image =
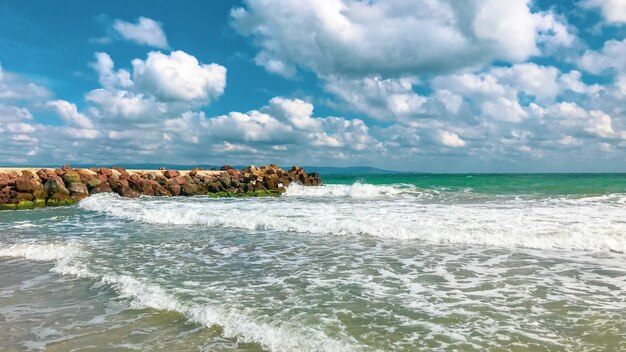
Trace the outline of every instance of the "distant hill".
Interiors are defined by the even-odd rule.
[[[200,167],[207,170],[214,168],[219,169],[222,165],[199,164],[201,165],[186,165],[162,163],[163,164],[149,163],[143,163],[131,164],[119,163],[117,164],[100,164],[96,165],[92,164],[71,164],[72,167],[81,168],[100,167],[104,166],[108,167],[115,166],[122,167],[128,169],[142,169],[149,170],[162,168],[177,170],[184,170],[191,169],[195,167]],[[402,173],[397,171],[387,170],[367,166],[347,167],[336,167],[314,166],[302,166],[308,172],[317,172],[321,174],[391,174]],[[34,166],[28,165],[5,165],[11,167],[49,167],[53,168],[63,166],[61,165],[51,165],[38,165]],[[240,169],[249,165],[231,165],[234,167]],[[287,166],[283,164],[282,169],[289,169],[292,165]]]
[[[317,172],[321,174],[396,174],[402,172],[376,168],[367,166],[349,167],[339,167],[307,166],[302,167],[308,172]]]

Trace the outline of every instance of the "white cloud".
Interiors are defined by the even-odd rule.
[[[91,66],[98,74],[100,84],[104,87],[110,88],[116,86],[125,87],[129,87],[133,85],[129,72],[125,70],[114,71],[114,62],[108,54],[100,52],[95,53],[96,62],[92,63]]]
[[[606,138],[611,137],[614,133],[612,126],[612,120],[610,116],[600,111],[592,111],[589,113],[590,117],[589,126],[585,130],[588,132],[597,136]]]
[[[30,81],[19,75],[12,72],[8,72],[3,69],[2,65],[0,65],[0,100],[25,100],[32,101],[49,98],[52,94],[49,90],[44,87]]]
[[[369,75],[398,76],[447,71],[490,63],[495,60],[518,62],[541,53],[537,46],[544,42],[569,46],[572,40],[565,27],[552,14],[532,12],[528,0],[513,0],[504,2],[496,0],[465,2],[438,0],[406,0],[370,1],[340,0],[305,2],[294,0],[247,0],[245,7],[234,9],[231,14],[235,28],[243,35],[252,36],[260,50],[255,61],[269,71],[287,76],[294,76],[296,66],[316,72],[319,76],[338,75],[363,77]]]
[[[164,32],[161,23],[149,18],[143,17],[139,17],[136,23],[127,22],[119,19],[115,20],[113,24],[113,29],[125,39],[138,43],[138,44],[150,46],[163,49],[169,48],[165,33]]]
[[[18,107],[9,105],[0,104],[0,123],[5,122],[12,122],[22,120],[32,120],[33,117],[31,113],[28,109],[22,107]]]
[[[199,100],[204,101],[210,101],[222,95],[226,85],[226,68],[217,64],[202,64],[193,56],[181,51],[175,51],[168,55],[158,52],[149,52],[146,60],[136,59],[132,60],[133,70],[133,78],[138,89],[140,89],[166,101],[176,100],[185,101]]]
[[[46,105],[56,110],[60,117],[68,123],[86,129],[92,129],[94,126],[93,122],[86,116],[78,111],[76,105],[67,101],[63,100],[48,101]]]
[[[560,88],[557,82],[557,78],[560,72],[556,67],[548,66],[542,66],[532,63],[516,64],[509,68],[494,68],[489,72],[500,81],[509,85],[529,95],[542,99],[553,99],[558,93]]]
[[[413,85],[418,81],[414,78],[384,79],[377,75],[373,75],[361,79],[345,78],[336,76],[328,79],[325,84],[325,90],[333,94],[340,99],[340,103],[335,105],[343,106],[353,111],[364,113],[370,117],[382,120],[394,120],[413,115],[422,111],[421,107],[426,102],[426,98],[421,96],[413,91]]]
[[[85,100],[98,106],[97,110],[92,109],[92,114],[104,119],[110,119],[118,117],[125,119],[134,119],[159,118],[161,110],[159,110],[160,104],[152,99],[145,97],[141,94],[137,94],[124,90],[116,90],[96,89],[91,91],[85,96]],[[165,107],[160,108],[165,109]]]
[[[580,59],[579,65],[584,70],[593,74],[599,74],[608,69],[614,69],[622,73],[626,73],[626,60],[623,59],[626,57],[626,39],[621,41],[613,40],[609,40],[605,42],[603,48],[599,51],[587,50]]]
[[[462,147],[466,145],[466,142],[462,139],[456,133],[447,131],[439,131],[438,134],[438,138],[441,144],[448,147],[454,147],[452,148]]]
[[[487,101],[481,104],[480,108],[484,115],[497,120],[519,123],[529,114],[522,108],[517,99],[513,100],[501,96],[491,100]]]
[[[599,8],[605,20],[609,23],[614,23],[618,24],[622,23],[626,23],[626,2],[622,0],[585,0],[581,2],[583,7],[592,8]]]

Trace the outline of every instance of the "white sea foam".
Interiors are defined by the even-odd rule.
[[[364,235],[400,239],[416,239],[444,243],[475,244],[488,246],[521,247],[544,249],[559,249],[626,252],[626,223],[623,219],[624,209],[612,203],[583,201],[584,204],[574,204],[563,201],[550,202],[512,199],[496,204],[441,204],[420,202],[414,198],[395,198],[388,200],[367,201],[358,203],[335,201],[322,202],[296,198],[276,202],[254,199],[246,199],[234,201],[214,201],[199,199],[171,198],[164,201],[150,201],[145,199],[127,200],[114,195],[104,194],[90,197],[79,204],[82,208],[129,220],[155,224],[196,225],[217,226],[247,229],[272,230],[329,235]]]
[[[64,260],[73,258],[81,253],[80,247],[76,245],[72,244],[49,243],[45,244],[35,243],[22,243],[12,244],[0,243],[0,257],[17,258],[22,258],[35,261],[45,261]]]
[[[285,197],[341,197],[364,198],[396,196],[400,194],[416,190],[411,186],[374,185],[357,182],[350,185],[341,185],[337,184],[325,185],[318,187],[308,187],[297,184],[293,184],[289,186],[284,194]]]
[[[132,308],[139,309],[149,308],[179,312],[187,317],[190,321],[207,326],[218,325],[222,327],[224,336],[250,343],[258,343],[268,350],[280,352],[301,351],[350,351],[354,349],[347,343],[330,338],[323,333],[312,328],[286,326],[255,318],[244,312],[234,309],[206,304],[185,303],[157,285],[140,280],[128,275],[121,275],[113,273],[98,274],[90,270],[79,258],[87,254],[78,245],[72,244],[44,243],[19,243],[17,244],[0,244],[0,258],[21,258],[37,261],[54,261],[55,265],[52,270],[57,273],[87,279],[97,280],[112,287],[121,297],[129,301]]]

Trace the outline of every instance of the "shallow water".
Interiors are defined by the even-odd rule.
[[[393,175],[382,181],[380,176],[368,176],[359,184],[346,177],[326,178],[332,184],[318,188],[291,187],[279,198],[212,199],[203,197],[123,199],[109,194],[92,196],[75,207],[0,213],[0,338],[4,350],[44,349],[54,351],[79,350],[86,347],[103,350],[310,351],[517,350],[626,350],[626,183],[614,176],[592,191],[561,182],[559,191],[536,192],[536,184],[496,191],[470,182],[451,187],[449,180],[421,183],[409,176]]]

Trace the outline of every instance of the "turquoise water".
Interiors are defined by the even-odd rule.
[[[626,350],[626,175],[408,175],[324,176],[325,187],[292,186],[279,198],[215,199],[206,197],[125,199],[109,194],[95,195],[72,207],[0,213],[0,350],[71,351],[75,350],[326,351],[514,350],[595,351]]]
[[[499,194],[518,194],[523,195],[532,194],[548,196],[553,195],[599,195],[626,192],[626,174],[384,174],[382,175],[325,175],[324,180],[326,184],[352,184],[356,182],[362,182],[376,185],[395,184],[409,184],[424,189],[432,189],[456,192],[469,190],[473,192],[498,195]]]

